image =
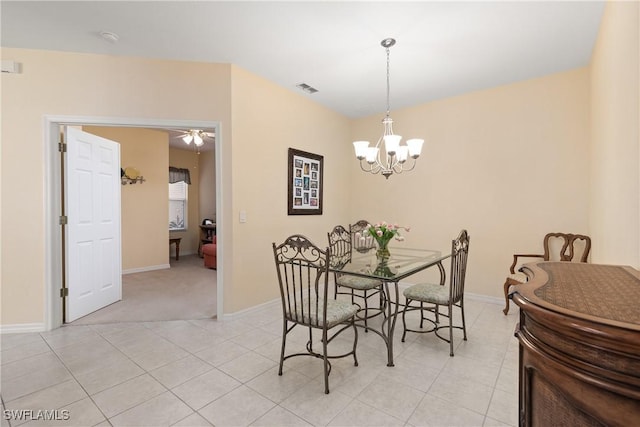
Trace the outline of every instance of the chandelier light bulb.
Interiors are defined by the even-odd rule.
[[[407,142],[409,153],[410,156],[415,159],[419,157],[421,153],[422,147],[424,143],[424,139],[409,139]]]
[[[353,143],[357,159],[361,160],[365,159],[368,147],[369,147],[369,142],[367,141],[355,141]]]
[[[409,151],[409,147],[404,145],[398,147],[398,151],[396,152],[396,156],[399,163],[404,163],[408,158]]]
[[[367,163],[371,164],[375,163],[378,155],[379,149],[378,147],[368,147],[366,150],[366,159]]]
[[[398,135],[385,135],[384,137],[384,141],[387,154],[392,155],[394,155],[397,151],[401,141],[402,137]]]

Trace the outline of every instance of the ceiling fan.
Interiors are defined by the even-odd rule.
[[[180,138],[188,145],[189,145],[193,142],[195,146],[199,147],[204,144],[205,140],[209,139],[213,140],[215,137],[215,133],[211,132],[207,132],[199,129],[192,129],[185,131],[180,129],[180,132],[183,132],[175,137]]]

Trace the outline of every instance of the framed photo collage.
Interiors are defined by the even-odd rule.
[[[323,156],[294,149],[289,147],[288,154],[288,215],[321,215],[323,203]]]

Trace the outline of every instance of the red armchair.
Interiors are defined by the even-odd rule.
[[[202,250],[204,257],[204,266],[208,268],[217,269],[217,236],[213,236],[212,243],[209,243],[202,246]]]

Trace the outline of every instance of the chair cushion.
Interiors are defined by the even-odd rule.
[[[352,318],[358,311],[358,306],[346,301],[329,299],[327,302],[327,328],[331,328],[334,326]],[[322,313],[319,314],[316,323],[316,302],[315,298],[311,298],[311,316],[309,316],[309,298],[303,299],[304,311],[304,319],[302,319],[302,314],[300,308],[296,309],[297,313],[293,315],[287,310],[287,317],[300,323],[317,327],[322,327]],[[321,299],[317,305],[318,309],[322,310],[324,306]]]
[[[425,283],[423,284],[416,284],[404,290],[403,294],[407,299],[444,305],[448,304],[449,298],[449,288],[446,286],[442,286],[438,284],[433,284]]]
[[[339,275],[336,279],[336,283],[341,286],[359,290],[368,290],[376,288],[380,286],[382,282],[378,280],[350,275]]]

